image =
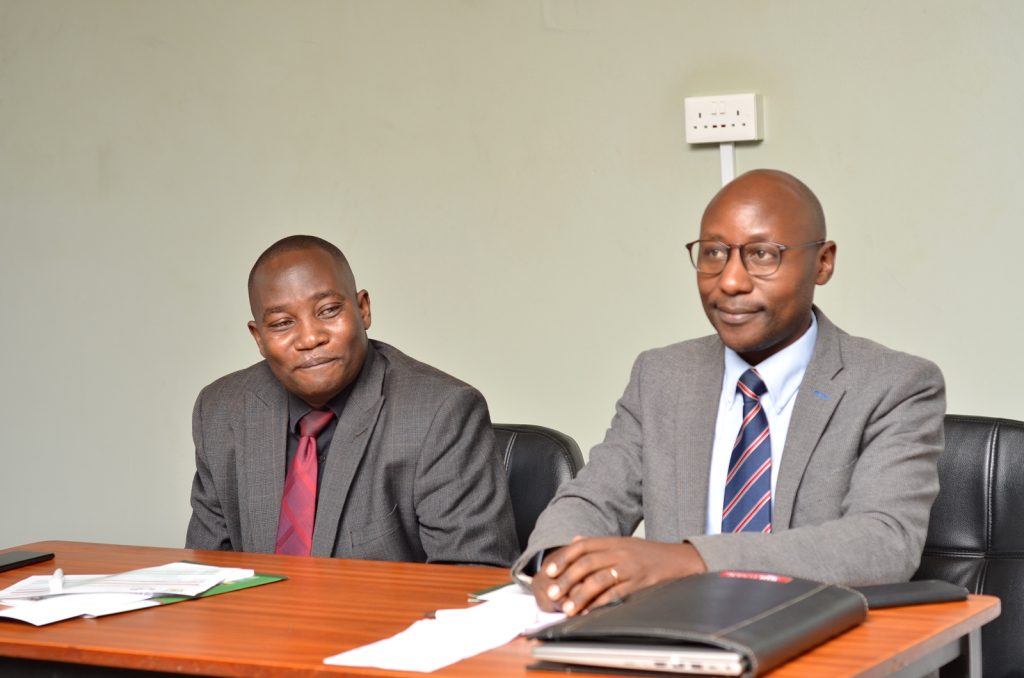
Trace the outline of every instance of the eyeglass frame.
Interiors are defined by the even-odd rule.
[[[759,240],[741,244],[731,244],[713,239],[698,239],[685,244],[689,255],[689,259],[695,270],[702,275],[720,275],[727,266],[733,250],[738,250],[741,264],[746,272],[753,277],[763,278],[771,276],[778,272],[782,265],[784,251],[793,250],[824,245],[828,240],[819,240],[796,245],[787,245],[768,240]],[[744,249],[751,245],[771,245],[779,249],[779,259],[778,266],[769,273],[753,273],[747,267],[746,261],[743,256]],[[693,246],[702,242],[718,243],[726,248],[726,257],[723,261],[722,269],[716,273],[701,272],[697,263],[694,259]]]

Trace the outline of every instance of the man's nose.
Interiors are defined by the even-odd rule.
[[[730,251],[724,268],[719,278],[719,286],[726,294],[733,295],[747,293],[752,290],[752,279],[742,261],[742,254],[740,248],[734,246]]]
[[[299,337],[295,345],[298,350],[307,350],[315,348],[327,342],[330,337],[321,323],[315,319],[310,319],[300,323],[300,328]]]

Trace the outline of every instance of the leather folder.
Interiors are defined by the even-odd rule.
[[[853,587],[865,597],[868,603],[869,609],[879,609],[889,607],[967,600],[969,591],[964,587],[940,580],[920,580],[901,583]]]
[[[725,571],[700,574],[668,582],[639,591],[620,603],[603,607],[537,631],[530,636],[549,643],[570,642],[595,642],[625,645],[649,644],[670,646],[695,645],[722,649],[738,653],[746,660],[746,676],[754,676],[772,669],[823,642],[861,623],[867,615],[867,602],[861,594],[849,588],[769,573]]]

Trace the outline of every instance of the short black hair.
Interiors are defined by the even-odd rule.
[[[251,300],[255,276],[258,270],[268,261],[278,255],[289,252],[310,249],[319,249],[331,255],[342,267],[351,271],[348,261],[342,251],[335,245],[317,236],[305,235],[292,235],[281,239],[269,246],[257,259],[250,271],[248,278],[247,289]]]

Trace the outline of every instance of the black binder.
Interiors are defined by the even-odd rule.
[[[878,609],[890,607],[947,602],[966,600],[969,594],[968,590],[964,587],[940,580],[920,580],[911,582],[853,587],[865,597],[868,603],[869,609]]]
[[[535,632],[532,636],[548,643],[571,642],[601,643],[609,648],[618,645],[680,646],[691,645],[723,649],[740,654],[746,661],[746,676],[753,676],[770,670],[823,642],[861,623],[868,612],[864,596],[852,589],[774,574],[750,572],[712,572],[671,581],[642,590],[620,603],[600,608]]]

